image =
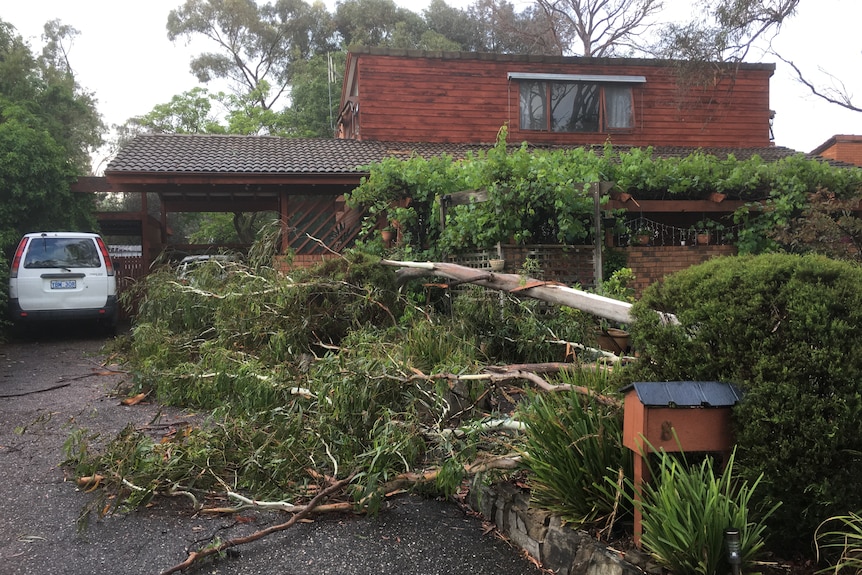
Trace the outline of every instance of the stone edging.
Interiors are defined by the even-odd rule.
[[[540,563],[542,567],[560,575],[655,575],[662,573],[661,568],[652,562],[647,554],[636,550],[623,554],[609,549],[585,532],[576,530],[562,524],[560,518],[547,511],[529,507],[529,495],[507,482],[493,485],[473,484],[468,496],[468,505],[495,524],[498,530]]]

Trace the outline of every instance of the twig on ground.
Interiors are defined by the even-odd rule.
[[[9,394],[4,394],[0,395],[0,398],[6,398],[21,397],[29,395],[34,394],[50,391],[62,388],[67,387],[72,384],[68,383],[64,383],[56,385],[46,388],[25,392]]]
[[[286,530],[310,514],[324,499],[341,490],[352,481],[354,474],[331,485],[322,491],[307,504],[304,508],[293,515],[288,521],[253,533],[247,536],[230,539],[212,547],[208,547],[198,552],[190,552],[188,558],[181,563],[161,572],[161,575],[169,575],[186,569],[202,558],[221,553],[230,548],[255,541],[276,532]]]

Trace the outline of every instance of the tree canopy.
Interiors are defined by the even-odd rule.
[[[92,198],[83,195],[77,196],[70,191],[70,185],[79,176],[89,172],[89,152],[99,144],[103,126],[96,110],[94,97],[77,84],[68,56],[68,46],[78,31],[51,21],[45,27],[46,46],[41,56],[34,55],[12,25],[0,20],[0,250],[9,251],[23,233],[49,228],[92,229],[96,226],[92,216]]]

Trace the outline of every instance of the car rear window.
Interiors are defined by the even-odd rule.
[[[99,268],[101,264],[96,246],[92,239],[88,238],[32,238],[24,260],[23,267],[29,269],[56,268],[60,267],[71,268]]]

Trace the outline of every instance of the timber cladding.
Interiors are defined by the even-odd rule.
[[[661,60],[561,57],[360,49],[349,54],[346,94],[351,94],[361,110],[359,140],[483,143],[494,143],[501,126],[509,126],[509,141],[556,145],[579,144],[602,144],[610,139],[614,144],[640,146],[753,147],[770,145],[769,80],[775,70],[773,64],[740,64],[733,67],[714,65],[707,70],[691,70],[678,63]],[[633,127],[611,131],[567,133],[519,129],[519,77],[526,75],[577,75],[602,78],[643,78],[631,83],[634,115]]]

